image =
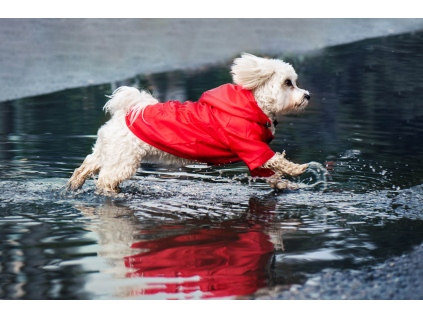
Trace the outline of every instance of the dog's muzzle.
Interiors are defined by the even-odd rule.
[[[297,112],[298,111],[300,111],[307,106],[308,102],[310,99],[311,98],[309,94],[305,93],[302,98],[299,104],[296,105]]]

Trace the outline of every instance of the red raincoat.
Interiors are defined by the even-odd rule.
[[[274,174],[271,170],[258,168],[275,155],[267,144],[275,138],[269,130],[271,122],[259,107],[256,102],[252,92],[241,87],[230,84],[227,84],[208,91],[203,94],[198,102],[188,101],[184,103],[177,101],[170,101],[147,106],[131,125],[130,120],[131,111],[126,114],[126,123],[129,129],[139,138],[145,142],[159,149],[179,157],[215,165],[244,161],[250,169],[252,176],[262,176],[267,177]]]
[[[124,258],[125,266],[136,271],[127,273],[127,277],[135,277],[151,278],[151,282],[148,282],[138,290],[133,291],[134,295],[142,294],[149,295],[160,293],[169,293],[168,299],[172,299],[172,294],[185,293],[188,298],[193,292],[202,291],[201,298],[205,298],[248,295],[254,293],[258,289],[266,286],[267,278],[265,268],[273,254],[274,247],[267,234],[260,231],[264,229],[258,224],[252,228],[245,228],[244,232],[237,232],[232,229],[201,229],[185,234],[168,237],[151,241],[145,241],[134,243],[130,248],[149,249],[149,250],[136,255],[129,256]],[[153,280],[158,277],[167,278],[183,277],[180,282],[170,281],[162,283]],[[189,281],[182,279],[197,276],[200,276],[200,281],[193,280]],[[225,226],[225,222],[219,225]]]
[[[149,295],[167,293],[166,299],[184,298],[188,299],[199,295],[203,298],[216,298],[230,296],[239,296],[252,294],[268,284],[270,276],[266,272],[266,267],[274,253],[274,247],[267,232],[271,226],[275,216],[276,200],[263,200],[253,197],[249,201],[249,208],[248,215],[239,219],[219,223],[219,229],[212,226],[208,228],[195,229],[167,237],[133,243],[131,249],[141,249],[140,253],[125,257],[124,262],[126,267],[135,270],[127,273],[127,277],[146,278],[145,283],[137,289],[133,289],[131,295]],[[140,233],[156,233],[152,236],[160,237],[163,229],[169,234],[173,228],[177,233],[181,227],[162,226],[153,231]],[[200,277],[199,280],[189,279],[193,277]],[[204,226],[209,223],[203,221]],[[172,278],[182,278],[177,280]]]

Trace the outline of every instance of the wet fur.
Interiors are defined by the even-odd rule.
[[[143,116],[143,109],[147,106],[160,102],[146,91],[141,91],[132,87],[119,87],[113,94],[103,108],[112,114],[112,118],[99,129],[97,140],[93,148],[93,153],[87,156],[82,165],[76,169],[68,182],[68,189],[73,190],[81,188],[87,178],[99,174],[96,186],[106,192],[119,192],[119,184],[134,175],[141,162],[151,161],[177,165],[192,163],[192,161],[178,157],[158,149],[142,141],[131,132],[126,125],[125,118],[127,112],[133,109],[131,123],[139,116]],[[296,87],[297,74],[291,65],[280,60],[260,58],[253,55],[244,53],[240,58],[235,59],[231,71],[234,83],[252,91],[259,106],[272,121],[281,116],[287,114],[300,112],[307,106],[309,93],[305,90]],[[267,180],[272,188],[284,189],[292,187],[288,182],[280,179],[281,175],[297,176],[304,172],[308,164],[299,165],[285,159],[285,154],[277,153],[261,167],[270,169],[277,174]],[[287,79],[291,80],[292,86],[286,84]],[[273,124],[270,128],[274,135],[275,131]]]

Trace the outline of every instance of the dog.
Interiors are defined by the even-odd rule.
[[[119,184],[133,176],[142,161],[157,161],[169,164],[191,164],[196,161],[216,165],[244,161],[250,169],[251,175],[264,177],[272,189],[296,189],[294,185],[281,177],[285,175],[297,176],[303,173],[309,164],[296,164],[285,159],[285,153],[274,153],[267,144],[274,138],[277,117],[288,114],[299,114],[308,104],[311,93],[296,86],[297,74],[291,65],[280,60],[263,58],[244,53],[240,57],[235,59],[231,69],[233,81],[236,85],[227,84],[205,92],[198,102],[188,102],[170,101],[161,103],[148,92],[125,86],[116,89],[103,108],[112,115],[111,119],[99,129],[97,140],[93,148],[93,153],[87,156],[81,166],[75,170],[67,185],[68,190],[76,190],[81,188],[87,178],[99,173],[96,187],[107,193],[118,193],[120,189]]]

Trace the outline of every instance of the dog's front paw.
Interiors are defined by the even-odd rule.
[[[295,183],[293,183],[287,180],[278,178],[270,178],[266,180],[266,181],[272,189],[279,190],[295,190],[299,189],[299,185]]]
[[[288,175],[292,177],[296,177],[304,173],[307,169],[309,165],[310,164],[297,164],[290,162],[284,166],[283,170],[283,174]]]
[[[309,166],[309,164],[296,164],[295,168],[292,169],[290,175],[291,176],[295,177],[300,175],[304,173],[307,169]]]

